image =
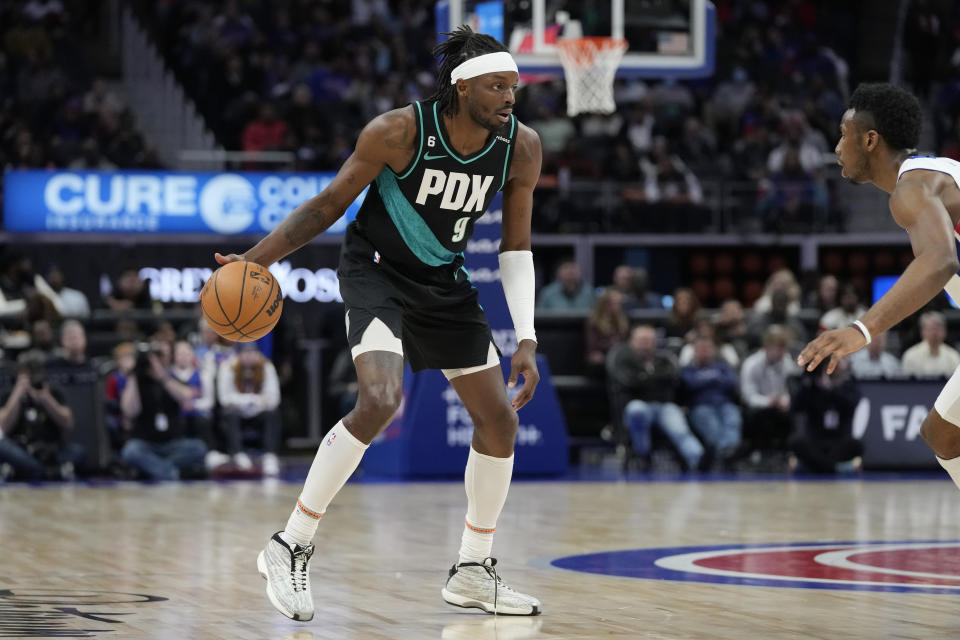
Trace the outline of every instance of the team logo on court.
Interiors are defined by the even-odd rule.
[[[237,233],[246,229],[254,220],[258,207],[258,203],[253,185],[245,178],[236,174],[222,174],[208,181],[200,193],[199,206],[202,219],[215,232],[226,234]]]
[[[139,605],[167,601],[165,597],[143,594],[59,588],[34,588],[23,587],[14,589],[0,588],[0,637],[21,637],[94,638],[117,631],[123,633],[125,627],[120,627],[139,611]]]
[[[755,586],[952,594],[960,594],[960,541],[874,541],[865,542],[803,543],[663,548],[624,550],[564,557],[552,561],[551,565],[568,570],[632,578]]]

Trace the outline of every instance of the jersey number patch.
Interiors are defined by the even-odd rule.
[[[459,242],[464,236],[470,219],[469,215],[458,219],[455,223],[453,228],[454,232],[450,242]]]

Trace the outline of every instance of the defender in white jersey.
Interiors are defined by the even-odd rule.
[[[944,289],[956,300],[960,300],[960,235],[957,230],[960,222],[960,164],[952,159],[916,154],[922,119],[920,104],[912,95],[890,84],[860,84],[853,94],[840,126],[841,138],[835,149],[843,176],[856,183],[872,183],[890,194],[890,209],[895,221],[907,231],[915,257],[893,287],[858,320],[847,327],[825,332],[807,345],[798,357],[798,364],[811,371],[828,357],[827,372],[832,373],[841,358],[869,344],[872,337],[889,329],[919,309]],[[959,368],[946,384],[922,426],[921,434],[956,484],[960,488],[960,372]]]

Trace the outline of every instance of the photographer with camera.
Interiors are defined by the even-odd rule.
[[[207,447],[201,439],[184,437],[180,405],[193,397],[193,390],[170,374],[171,346],[168,341],[154,341],[147,345],[138,345],[134,368],[125,379],[120,395],[120,407],[131,436],[121,449],[121,456],[125,463],[139,470],[152,479],[165,480],[178,480],[183,472],[202,469]]]
[[[0,465],[12,470],[17,478],[34,480],[43,479],[57,479],[72,480],[74,476],[74,465],[83,458],[83,448],[76,444],[65,444],[65,434],[74,427],[73,411],[64,403],[62,391],[49,384],[44,364],[45,356],[41,351],[33,350],[19,355],[16,382],[0,407]]]

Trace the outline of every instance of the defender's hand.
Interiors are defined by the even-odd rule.
[[[518,410],[530,401],[540,378],[535,359],[536,342],[530,340],[523,340],[511,359],[511,369],[507,384],[508,388],[516,387],[518,376],[523,375],[524,381],[519,391],[511,402],[513,409]]]
[[[802,351],[797,360],[798,365],[805,366],[807,371],[813,371],[826,357],[830,359],[827,368],[827,374],[832,374],[843,357],[858,350],[866,345],[866,338],[856,327],[844,327],[825,332],[809,343]]]

